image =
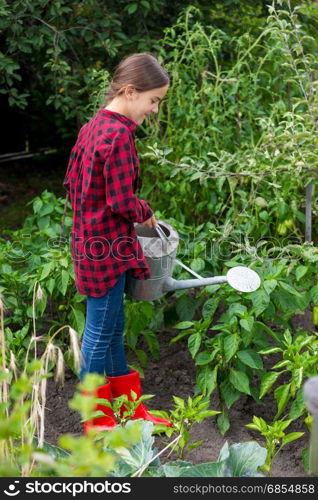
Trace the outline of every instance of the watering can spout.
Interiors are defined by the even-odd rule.
[[[185,289],[197,287],[204,287],[209,285],[213,285],[227,282],[226,276],[214,276],[216,277],[198,279],[178,280],[168,277],[164,283],[163,290],[165,292]]]
[[[128,275],[125,290],[130,296],[138,300],[155,300],[163,296],[166,292],[191,288],[196,287],[203,287],[223,283],[227,283],[233,288],[238,291],[245,292],[251,292],[258,289],[260,285],[260,278],[256,272],[246,267],[238,266],[230,269],[225,276],[202,277],[175,258],[179,241],[178,231],[165,221],[157,220],[159,225],[155,228],[149,228],[141,224],[136,224],[135,229],[144,254],[148,263],[151,276],[148,280],[137,280]],[[191,274],[197,278],[195,279],[177,280],[172,278],[173,270],[175,264],[179,264]]]
[[[245,292],[252,292],[259,288],[260,284],[260,278],[256,272],[244,266],[237,266],[230,269],[225,276],[217,276],[206,278],[182,280],[174,280],[171,276],[167,277],[163,285],[163,292],[185,289],[195,287],[203,287],[223,283],[228,283],[233,288],[238,291]]]

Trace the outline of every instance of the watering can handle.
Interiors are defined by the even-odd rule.
[[[185,265],[180,261],[177,259],[175,259],[175,263],[179,264],[179,265],[185,269],[191,274],[195,276],[197,278],[202,280],[203,278],[203,277],[196,273],[191,269]],[[166,244],[169,240],[168,238],[160,226],[161,225],[157,225],[155,228],[162,241],[166,242]]]
[[[204,279],[204,278],[185,265],[180,261],[177,259],[175,259],[175,263],[176,263],[185,269],[191,274],[197,278],[201,280]]]
[[[168,238],[162,229],[159,224],[156,227],[155,225],[155,230],[156,230],[159,236],[162,240],[167,242],[169,241]]]

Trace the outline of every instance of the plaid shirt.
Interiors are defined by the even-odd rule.
[[[73,211],[73,218],[71,248],[77,290],[81,294],[97,297],[104,295],[115,284],[122,273],[128,270],[135,279],[148,279],[151,274],[137,237],[134,222],[140,223],[150,218],[154,213],[145,201],[138,199],[135,193],[139,185],[139,161],[134,141],[134,132],[138,124],[122,114],[101,108],[81,129],[72,151],[63,185],[69,193]]]

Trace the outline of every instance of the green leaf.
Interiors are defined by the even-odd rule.
[[[133,471],[137,470],[153,458],[155,454],[155,450],[153,449],[154,439],[152,434],[154,427],[153,423],[149,421],[139,420],[138,421],[130,420],[125,424],[125,428],[119,429],[115,429],[111,432],[110,441],[107,445],[112,449],[114,449],[116,458],[116,468],[113,474],[116,478],[122,475],[118,472],[117,467],[126,471],[126,475],[130,475]],[[127,433],[132,437],[135,443],[137,435],[139,438],[137,443],[133,446],[125,445],[125,440],[127,443]],[[116,436],[116,432],[118,432],[119,436]],[[136,437],[134,435],[136,432]]]
[[[292,375],[292,380],[297,388],[300,388],[302,384],[304,372],[304,368],[302,367],[301,367],[293,370]]]
[[[51,263],[45,264],[42,268],[42,272],[39,280],[41,281],[42,280],[46,278],[50,273],[55,266],[53,262],[49,262]]]
[[[231,317],[232,316],[234,315],[240,317],[244,316],[247,312],[247,307],[239,303],[234,303],[232,304],[231,304],[227,312],[227,315]]]
[[[317,306],[318,306],[318,284],[317,284],[311,289],[310,293],[311,299],[312,300],[314,305]]]
[[[261,358],[258,353],[251,349],[245,349],[247,350],[242,350],[237,352],[237,355],[241,362],[250,367],[254,369],[261,370],[263,369],[263,363]]]
[[[255,324],[255,328],[259,330],[258,331],[262,332],[263,330],[272,338],[279,344],[281,341],[281,340],[280,336],[265,324],[260,321],[256,321]]]
[[[259,351],[258,352],[259,354],[266,355],[272,354],[278,352],[282,352],[282,349],[277,347],[273,347],[275,348],[270,348]]]
[[[202,394],[209,395],[215,390],[217,382],[217,368],[213,369],[208,365],[204,365],[203,367],[198,369],[196,380],[196,384],[197,384]]]
[[[4,331],[5,331],[5,335],[6,343],[7,341],[10,345],[13,341],[13,334],[10,328],[8,327],[6,327]],[[29,323],[28,324],[29,326]]]
[[[189,445],[188,446],[187,452],[190,453],[190,451],[191,451],[199,446],[203,444],[203,442],[205,441],[202,440],[198,441]]]
[[[190,334],[192,330],[188,330],[190,331],[184,331],[180,332],[180,333],[170,340],[170,344],[172,344],[178,341],[182,338]]]
[[[69,281],[70,275],[68,271],[62,270],[61,274],[62,280],[62,290],[63,295],[65,295]]]
[[[287,345],[291,345],[293,342],[292,336],[289,330],[286,330],[284,333],[284,338],[287,344]]]
[[[210,362],[211,360],[211,354],[207,352],[201,352],[196,356],[195,363],[198,366],[204,365]]]
[[[268,372],[262,377],[260,387],[260,393],[259,398],[261,399],[271,388],[278,378],[279,376],[282,372]]]
[[[285,408],[291,396],[290,391],[290,385],[292,384],[286,384],[279,386],[274,392],[274,396],[276,400],[278,409],[276,414],[274,418],[275,418],[275,420],[281,415]]]
[[[195,304],[193,299],[186,294],[183,295],[177,298],[176,305],[176,310],[180,320],[182,321],[186,321],[187,320],[191,321],[195,313]]]
[[[191,175],[190,180],[191,181],[196,180],[196,179],[204,177],[204,173],[202,172],[195,172],[195,173]]]
[[[148,357],[145,351],[141,349],[135,349],[135,352],[138,358],[138,360],[142,367],[147,367],[148,363]]]
[[[38,226],[40,230],[42,230],[46,229],[49,225],[50,220],[50,216],[44,216],[46,217],[39,218],[37,221]]]
[[[45,286],[47,289],[50,295],[52,295],[55,285],[55,279],[53,278],[51,278],[45,282]]]
[[[150,5],[148,1],[146,0],[141,0],[141,4],[147,9],[150,9]]]
[[[293,432],[288,434],[282,438],[282,446],[286,445],[286,444],[291,442],[299,438],[304,435],[304,432]]]
[[[190,268],[194,271],[198,273],[199,273],[205,269],[205,261],[201,258],[198,257],[198,258],[193,259],[191,263],[190,264]]]
[[[229,380],[233,386],[233,387],[239,391],[250,395],[251,393],[250,394],[249,380],[247,376],[244,372],[231,369],[230,371]]]
[[[223,477],[223,471],[224,467],[223,463],[213,462],[209,463],[203,463],[196,465],[185,467],[170,466],[169,463],[163,465],[163,469],[166,477]]]
[[[200,333],[193,333],[188,339],[188,348],[193,358],[194,358],[197,353],[199,349],[201,344],[202,338]]]
[[[299,418],[303,415],[306,410],[306,406],[303,393],[303,389],[302,388],[297,391],[297,392],[296,396],[291,406],[290,410],[289,415],[288,414],[289,419],[295,420]]]
[[[274,370],[279,369],[291,364],[291,361],[289,360],[283,360],[277,363],[273,366],[272,367],[271,369]]]
[[[148,330],[150,331],[144,331],[144,336],[146,339],[148,346],[153,357],[158,360],[160,357],[160,349],[158,340],[157,336],[155,332]]]
[[[296,305],[297,307],[296,312],[296,314],[298,310],[302,312],[308,307],[311,300],[310,291],[305,292],[304,290],[301,295],[295,298]]]
[[[129,5],[127,10],[128,12],[128,14],[134,14],[132,13],[136,12],[137,8],[138,8],[138,4],[136,3],[132,3],[134,4]]]
[[[221,414],[217,416],[217,426],[221,434],[223,435],[227,432],[230,427],[230,423],[228,415],[226,412],[222,412]]]
[[[279,283],[281,287],[282,288],[289,293],[298,297],[301,297],[301,295],[297,290],[287,283],[282,281],[279,281]]]
[[[234,356],[237,351],[238,347],[240,343],[240,337],[236,334],[231,334],[223,338],[223,345],[225,356],[225,358],[227,362]]]
[[[233,387],[230,383],[228,379],[226,379],[221,383],[220,388],[220,390],[222,398],[223,398],[227,408],[230,408],[234,402],[236,402],[240,397],[241,393],[235,389]]]
[[[270,295],[275,289],[277,285],[278,281],[274,279],[270,279],[268,280],[264,280],[263,284],[264,288],[268,295]]]
[[[184,322],[180,322],[175,325],[174,328],[179,329],[187,329],[193,326],[194,324],[194,322],[190,321],[182,321]]]
[[[214,416],[220,413],[219,411],[211,410],[208,410],[204,411],[200,411],[199,415],[197,417],[196,421],[199,422],[200,422],[206,418]]]
[[[307,272],[309,267],[301,265],[296,268],[296,280],[299,281]]]
[[[262,475],[258,471],[259,467],[264,466],[267,454],[267,450],[255,442],[248,442],[244,443],[233,444],[229,449],[229,456],[225,462],[224,475],[227,477],[253,477]]]
[[[43,217],[53,212],[54,210],[54,205],[49,203],[47,203],[41,208],[40,212],[40,216]]]
[[[245,318],[240,320],[239,322],[241,327],[247,331],[250,332],[252,331],[254,324],[254,318],[252,317],[248,317],[250,318]]]
[[[43,204],[42,200],[39,198],[35,198],[34,202],[33,203],[33,211],[34,213],[38,213],[40,210]]]
[[[203,307],[202,310],[202,315],[204,319],[208,318],[212,319],[214,315],[220,301],[220,298],[218,297],[212,297],[205,302]]]
[[[254,309],[255,315],[255,316],[259,316],[268,306],[270,302],[270,298],[268,294],[264,291],[263,290],[259,290],[249,294],[249,297],[252,301]]]
[[[44,441],[43,445],[42,445],[41,449],[51,457],[54,459],[60,458],[64,458],[71,455],[70,454],[70,453],[65,450],[61,448],[51,444]],[[33,442],[36,447],[37,447],[39,442],[37,438],[33,436]]]
[[[62,270],[61,273],[58,274],[55,281],[56,281],[56,286],[63,296],[65,296],[67,289],[68,283],[70,276],[69,272],[64,270]]]
[[[75,329],[80,335],[84,332],[85,324],[85,316],[82,310],[76,308],[72,306],[71,305],[72,310],[71,317],[73,317],[73,321],[70,322],[74,324],[75,324]]]

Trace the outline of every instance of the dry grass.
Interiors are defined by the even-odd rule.
[[[8,420],[14,411],[16,406],[22,407],[26,401],[31,401],[30,409],[24,418],[25,421],[21,420],[21,444],[27,444],[32,445],[34,438],[37,437],[39,447],[43,447],[45,428],[45,412],[47,381],[52,361],[55,365],[55,382],[60,385],[64,385],[65,367],[63,353],[59,346],[54,344],[54,340],[63,329],[68,328],[70,342],[69,346],[74,358],[75,369],[79,370],[80,362],[80,352],[79,337],[75,330],[69,325],[61,326],[51,337],[47,343],[43,354],[38,358],[37,353],[37,343],[44,340],[44,336],[37,336],[35,306],[36,302],[42,298],[42,290],[40,284],[35,281],[33,292],[33,301],[32,305],[33,317],[33,332],[26,353],[23,370],[19,373],[15,356],[11,350],[7,353],[5,341],[4,320],[5,307],[3,299],[0,294],[0,316],[1,370],[4,375],[0,381],[0,402],[5,404],[5,410]],[[32,386],[31,395],[26,390],[18,401],[9,401],[10,381],[17,381],[21,375],[30,380]],[[14,448],[12,439],[0,440],[0,460],[14,463]],[[34,465],[34,457],[21,467],[21,476],[26,477],[30,475]],[[32,352],[32,363],[39,361],[30,374],[29,365],[30,352]],[[9,358],[9,366],[6,365]]]

